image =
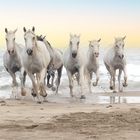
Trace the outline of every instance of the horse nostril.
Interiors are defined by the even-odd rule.
[[[9,55],[10,54],[10,50],[8,50]]]
[[[13,55],[14,51],[14,50],[12,50],[11,52]]]
[[[95,56],[98,57],[99,55],[100,54],[95,52]]]
[[[33,51],[34,50],[28,49],[27,52],[28,55],[32,55]]]
[[[124,55],[122,55],[122,60],[124,57]]]
[[[78,53],[72,53],[72,57],[75,58],[77,54]]]

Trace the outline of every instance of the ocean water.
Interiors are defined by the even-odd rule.
[[[138,48],[130,48],[126,50],[127,62],[128,83],[128,87],[123,90],[127,91],[136,91],[140,90],[140,49]],[[0,48],[0,97],[7,98],[9,98],[11,94],[12,89],[11,86],[12,81],[10,76],[9,73],[7,73],[3,65],[3,56],[5,49]],[[100,63],[100,79],[99,84],[97,87],[93,88],[93,92],[97,92],[95,93],[102,92],[110,92],[109,87],[109,75],[104,65],[103,60],[103,56],[106,49],[100,49],[100,55],[99,59]],[[64,97],[69,97],[69,93],[68,80],[65,68],[63,68],[63,71],[61,83],[60,87],[59,92],[62,96],[61,97],[64,95]],[[27,76],[27,79],[26,86],[30,88],[31,88],[31,82],[29,78]],[[18,82],[20,82],[19,79],[20,78],[17,78]],[[19,76],[19,73],[17,73],[17,76]],[[93,81],[95,80],[93,75]],[[77,90],[76,88],[75,91]],[[123,80],[123,77],[122,78]]]

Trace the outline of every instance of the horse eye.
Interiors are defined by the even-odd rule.
[[[33,37],[33,40],[35,40],[35,37]]]
[[[13,40],[15,41],[15,37]]]
[[[7,37],[6,40],[7,41],[8,41]]]

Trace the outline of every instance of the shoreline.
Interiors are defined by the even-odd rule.
[[[92,140],[96,139],[101,140],[110,140],[112,139],[117,140],[117,139],[121,140],[125,139],[130,140],[132,139],[139,140],[140,134],[140,103],[123,103],[93,104],[95,103],[90,104],[86,104],[82,102],[72,101],[68,97],[69,102],[66,103],[62,102],[51,102],[50,98],[49,101],[41,104],[38,104],[30,98],[26,98],[21,100],[9,99],[0,99],[0,113],[1,111],[0,120],[0,139],[9,140],[13,139],[14,140],[26,140],[24,139],[33,140],[64,140],[62,139],[69,140]],[[122,94],[128,95],[134,95],[138,96],[140,93],[139,91],[134,93],[133,92],[123,93]],[[104,95],[108,96],[112,96],[113,93],[107,93],[110,95]],[[116,94],[114,96],[119,95],[121,94]],[[94,96],[99,95],[98,93]]]

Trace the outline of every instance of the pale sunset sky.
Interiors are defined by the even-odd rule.
[[[74,33],[81,34],[81,46],[88,46],[88,42],[89,40],[101,38],[102,40],[102,46],[105,47],[109,44],[114,43],[114,37],[126,35],[126,47],[140,47],[140,0],[0,0],[0,46],[5,47],[5,33],[4,31],[5,27],[12,30],[18,28],[16,35],[16,42],[24,44],[23,33],[23,28],[24,26],[28,29],[35,25],[36,30],[36,34],[41,34],[46,35],[47,39],[52,45],[54,47],[65,47],[68,45],[69,37],[69,33]]]

